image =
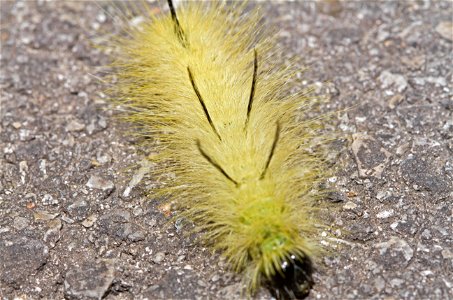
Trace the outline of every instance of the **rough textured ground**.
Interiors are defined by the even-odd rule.
[[[0,294],[4,299],[23,298],[84,299],[105,297],[109,299],[205,298],[224,299],[239,297],[239,278],[229,273],[223,261],[185,235],[181,222],[167,224],[166,212],[158,200],[148,201],[143,192],[154,183],[151,177],[140,180],[140,168],[128,168],[144,159],[134,140],[122,134],[122,125],[115,123],[105,101],[102,84],[93,76],[107,61],[106,55],[91,46],[90,40],[107,38],[112,26],[112,18],[96,4],[83,1],[62,2],[1,1],[1,27],[0,228]],[[452,2],[440,1],[339,2],[300,3],[261,3],[266,23],[280,29],[281,43],[287,54],[301,56],[311,68],[303,84],[317,83],[321,92],[329,94],[332,100],[326,109],[355,108],[338,114],[338,131],[347,138],[337,144],[340,151],[337,174],[328,181],[337,191],[331,196],[332,220],[337,240],[325,239],[326,246],[335,250],[318,263],[314,288],[308,299],[453,299],[453,253],[452,232],[453,196],[453,137]],[[257,297],[269,300],[268,291],[263,289]]]

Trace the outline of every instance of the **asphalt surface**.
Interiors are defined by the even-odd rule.
[[[141,149],[134,138],[124,134],[127,125],[116,122],[105,96],[101,70],[109,62],[108,54],[92,45],[108,40],[118,27],[111,15],[118,15],[111,3],[76,1],[65,2],[1,1],[0,115],[0,294],[3,299],[90,299],[104,297],[108,299],[227,299],[240,298],[240,276],[230,273],[226,263],[190,235],[184,221],[169,222],[168,209],[160,200],[145,195],[156,182],[146,171],[151,168],[143,159],[153,149]],[[335,238],[326,238],[323,242],[328,252],[316,265],[315,285],[307,299],[453,299],[453,292],[453,182],[453,3],[445,1],[391,1],[376,3],[369,1],[323,2],[259,2],[267,26],[278,29],[283,63],[292,55],[301,58],[311,69],[301,75],[300,87],[315,83],[319,93],[330,97],[331,101],[323,106],[324,111],[338,111],[328,129],[339,133],[340,138],[332,147],[332,160],[336,161],[336,174],[325,183],[336,191],[326,200],[331,228]],[[269,291],[261,289],[255,298],[270,299]]]

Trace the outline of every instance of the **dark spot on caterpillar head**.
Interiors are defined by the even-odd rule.
[[[277,272],[268,282],[268,287],[272,295],[278,300],[289,299],[302,299],[308,296],[310,290],[314,283],[312,278],[313,268],[311,260],[306,257],[300,257],[296,255],[290,255],[290,257],[282,262],[281,267],[281,272]]]

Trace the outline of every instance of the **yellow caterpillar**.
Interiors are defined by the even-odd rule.
[[[247,291],[252,294],[261,284],[269,284],[274,295],[279,298],[296,298],[306,294],[311,284],[311,262],[320,252],[316,237],[321,222],[317,217],[317,200],[324,195],[315,189],[326,176],[322,152],[315,147],[324,141],[319,133],[320,121],[301,119],[316,100],[307,89],[291,95],[287,83],[295,73],[291,68],[282,68],[274,65],[274,41],[257,29],[260,18],[255,11],[241,16],[241,10],[221,3],[187,2],[177,10],[169,0],[170,14],[163,14],[157,17],[150,13],[148,21],[141,24],[140,28],[126,28],[130,35],[115,42],[119,49],[114,64],[117,81],[114,92],[117,101],[128,110],[127,120],[138,127],[140,134],[151,137],[159,154],[151,159],[159,165],[157,174],[174,174],[174,180],[164,182],[156,194],[170,196],[181,210],[179,214],[192,220],[205,239],[227,259],[233,270],[242,272]]]

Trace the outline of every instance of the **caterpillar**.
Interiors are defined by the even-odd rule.
[[[195,229],[212,248],[224,256],[233,270],[242,274],[246,293],[251,296],[261,285],[267,285],[276,298],[300,298],[307,294],[313,282],[311,275],[313,262],[322,252],[317,231],[324,226],[319,215],[319,200],[326,194],[318,187],[328,174],[322,149],[318,146],[326,141],[322,134],[322,120],[308,115],[319,99],[313,96],[310,87],[292,94],[289,83],[298,71],[291,66],[281,67],[274,63],[280,52],[275,46],[275,40],[259,25],[262,19],[256,10],[243,13],[245,6],[213,2],[206,3],[192,2],[183,3],[177,8],[168,0],[169,13],[156,16],[151,12],[139,28],[127,27],[127,37],[118,37],[114,43],[118,50],[113,57],[115,84],[112,92],[114,100],[127,110],[124,118],[157,154],[149,159],[157,164],[156,179],[170,173],[174,179],[164,181],[152,194],[172,199],[176,204],[178,217],[184,217],[193,222]]]

